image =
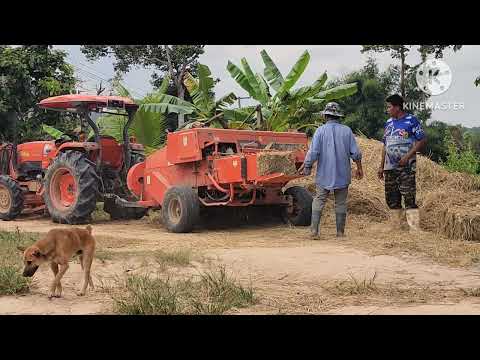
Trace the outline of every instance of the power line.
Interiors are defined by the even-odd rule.
[[[76,69],[84,74],[84,76],[96,81],[100,80],[108,82],[110,82],[110,80],[98,75],[98,73],[102,74],[104,76],[108,76],[99,72],[96,74],[86,69],[88,67],[85,65],[79,65],[81,64],[75,62],[70,64]],[[136,88],[131,87],[130,85],[125,82],[119,82],[127,88],[132,90],[130,91],[140,97],[145,97],[148,92],[144,90],[140,91]]]
[[[108,76],[103,73],[99,72],[99,71],[94,69],[86,64],[82,62],[78,61],[78,64],[82,65],[85,68],[97,73],[98,74],[105,76]],[[150,92],[148,91],[143,88],[141,88],[137,87],[132,89],[138,90],[146,94]],[[124,81],[122,82],[127,85],[128,85],[129,88],[132,88],[129,84]]]
[[[104,81],[108,83],[110,81],[98,76],[96,76],[96,75],[74,65],[73,65],[78,72],[84,77],[94,81],[96,82],[100,81]],[[138,92],[132,89],[131,88],[131,92],[135,94],[136,96],[143,97],[146,95]]]

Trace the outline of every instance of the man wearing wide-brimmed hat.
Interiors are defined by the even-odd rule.
[[[340,119],[345,116],[341,113],[339,103],[329,102],[322,113],[327,122],[317,129],[313,137],[310,148],[300,171],[305,175],[310,175],[313,164],[317,161],[316,182],[316,193],[312,204],[311,237],[315,240],[319,239],[320,222],[323,209],[330,191],[334,191],[335,203],[337,237],[343,237],[346,221],[348,188],[351,182],[351,159],[357,164],[355,175],[360,180],[363,176],[363,170],[361,161],[362,155],[351,129],[347,126],[339,123]]]

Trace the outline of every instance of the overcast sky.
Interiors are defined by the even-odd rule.
[[[310,46],[284,45],[269,46],[257,45],[206,45],[204,54],[200,58],[200,62],[209,66],[213,76],[221,79],[215,89],[217,96],[221,96],[231,91],[235,92],[238,96],[247,96],[243,89],[238,86],[226,70],[227,61],[229,60],[239,65],[241,57],[246,57],[255,72],[263,73],[263,64],[260,53],[265,48],[285,76],[305,49],[309,50],[311,56],[310,63],[296,86],[309,85],[318,78],[323,71],[327,71],[330,80],[362,67],[369,55],[360,53],[361,46],[347,45],[314,45]],[[451,102],[464,103],[464,110],[433,110],[432,119],[446,122],[452,124],[461,124],[468,127],[480,126],[480,119],[477,114],[476,107],[480,99],[480,87],[474,87],[474,80],[480,73],[480,46],[474,45],[466,45],[457,54],[449,50],[444,53],[444,61],[450,66],[452,73],[452,83],[449,89],[444,93],[430,98],[430,102]],[[88,62],[80,51],[80,46],[75,45],[55,46],[68,52],[67,60],[75,66],[78,77],[85,81],[83,88],[91,93],[101,78],[108,79],[113,76],[113,59],[106,58],[93,62]],[[150,82],[151,70],[139,68],[131,70],[125,77],[125,85],[133,91],[133,95],[138,96],[144,95],[152,89]],[[396,62],[385,53],[375,55],[382,70]],[[420,62],[420,56],[415,49],[407,58],[407,63],[416,64]],[[249,104],[248,100],[243,100],[242,106]]]

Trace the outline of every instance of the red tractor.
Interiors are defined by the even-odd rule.
[[[135,196],[128,191],[126,184],[126,176],[131,166],[141,162],[145,159],[143,145],[130,142],[128,131],[138,107],[131,99],[112,96],[66,95],[45,99],[38,104],[41,108],[60,111],[76,112],[92,129],[94,135],[86,141],[74,141],[63,138],[52,141],[39,141],[16,144],[16,134],[14,144],[0,144],[0,219],[11,220],[23,212],[34,212],[45,208],[55,222],[74,224],[85,223],[89,221],[98,201],[104,199],[104,194],[114,194],[125,200],[132,201],[136,200]],[[109,109],[116,109],[115,115],[122,114],[128,118],[123,131],[123,144],[118,143],[113,137],[100,135],[98,127],[89,114],[94,113],[107,113]],[[104,204],[104,209],[113,218],[142,218],[148,209],[140,208],[132,208],[124,209],[117,206],[115,202],[107,198]]]
[[[116,195],[105,195],[112,199],[117,207],[132,208],[161,208],[163,221],[168,230],[174,232],[190,232],[199,221],[200,212],[211,207],[226,206],[230,207],[267,206],[281,209],[284,218],[294,225],[310,225],[311,213],[312,196],[304,187],[292,186],[283,191],[287,183],[293,179],[301,177],[296,171],[304,161],[308,144],[306,135],[302,133],[235,130],[210,128],[192,128],[167,134],[167,145],[148,156],[144,161],[133,166],[128,172],[127,183],[129,190],[137,197],[139,201],[127,201]],[[259,157],[276,151],[277,155],[289,153],[293,170],[288,174],[280,172],[260,173],[258,166]]]

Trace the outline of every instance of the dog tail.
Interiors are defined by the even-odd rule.
[[[89,224],[86,228],[86,229],[89,233],[91,236],[92,232],[92,228]]]

